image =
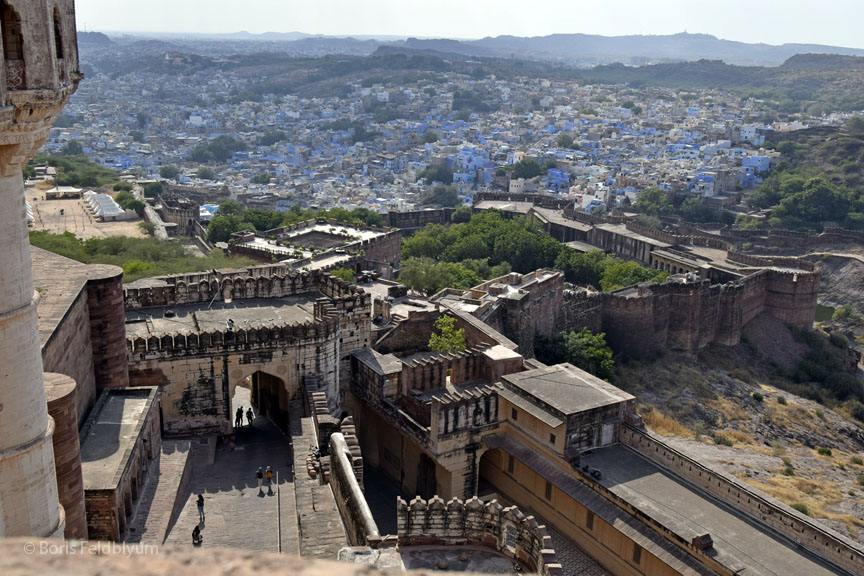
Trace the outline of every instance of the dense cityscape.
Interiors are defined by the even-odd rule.
[[[745,42],[696,33],[503,35],[472,39],[400,35],[216,32],[202,21],[144,33],[150,19],[136,7],[106,13],[128,33],[82,27],[79,14],[94,18],[98,0],[0,1],[3,77],[0,137],[0,361],[0,574],[166,573],[187,570],[284,574],[421,574],[433,571],[554,576],[716,575],[811,576],[864,574],[864,64],[864,48],[799,43],[785,14],[788,43]],[[665,29],[645,11],[646,30]],[[236,13],[238,27],[255,8]]]

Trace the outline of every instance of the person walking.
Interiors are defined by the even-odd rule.
[[[197,524],[193,529],[192,536],[192,540],[194,546],[200,545],[203,538],[201,534],[200,528]]]
[[[265,474],[267,480],[268,486],[272,485],[273,475],[274,475],[272,470],[270,466],[267,466]]]
[[[235,428],[239,428],[242,427],[243,415],[243,409],[241,405],[237,410],[235,416]]]
[[[250,427],[253,425],[253,421],[254,417],[253,412],[251,407],[250,406],[247,410],[246,415],[248,423]]]
[[[264,478],[264,474],[263,469],[259,467],[256,474],[257,482],[258,482],[259,494],[263,492],[262,487],[262,483]]]
[[[204,498],[202,494],[199,494],[197,500],[197,507],[199,515],[199,521],[203,523],[205,519],[204,506]]]

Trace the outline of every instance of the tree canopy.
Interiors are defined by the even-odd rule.
[[[222,135],[209,142],[198,144],[193,150],[190,155],[190,160],[200,163],[217,162],[224,163],[230,160],[234,153],[246,149],[246,145],[242,142],[238,141],[231,137],[226,135]]]
[[[435,329],[439,332],[430,334],[429,346],[430,350],[439,353],[446,354],[462,352],[466,349],[465,333],[464,329],[455,327],[455,318],[448,315],[442,315],[435,321]]]
[[[535,354],[537,359],[546,364],[556,364],[567,362],[601,379],[611,382],[614,376],[614,363],[612,351],[606,342],[604,333],[592,333],[587,327],[579,331],[571,331],[563,332],[549,336],[538,336],[535,340]]]
[[[452,207],[457,206],[460,202],[459,194],[455,187],[451,185],[438,185],[426,190],[419,199],[420,205],[427,205],[436,204],[445,207]]]
[[[636,200],[633,204],[633,208],[645,214],[652,216],[656,216],[668,214],[674,211],[674,207],[669,199],[669,195],[664,191],[657,188],[647,188],[640,191]]]
[[[175,166],[171,165],[168,165],[160,167],[159,172],[160,177],[171,180],[177,180],[180,174],[180,170]]]

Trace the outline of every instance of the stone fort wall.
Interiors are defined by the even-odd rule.
[[[644,284],[609,293],[565,292],[555,330],[579,330],[583,328],[604,332],[611,347],[617,352],[636,357],[649,357],[668,349],[690,352],[697,352],[711,343],[730,345],[737,344],[746,325],[761,313],[767,313],[792,326],[811,327],[814,318],[819,277],[818,272],[763,269],[735,282],[711,285],[709,281],[693,284],[664,283],[660,284]]]

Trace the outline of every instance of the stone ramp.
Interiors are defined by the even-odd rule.
[[[290,412],[291,434],[294,449],[294,485],[296,501],[296,512],[299,525],[299,549],[301,555],[324,559],[335,560],[341,547],[349,546],[333,493],[329,485],[321,485],[319,479],[309,477],[306,467],[306,458],[310,446],[315,445],[314,423],[311,418],[303,417],[303,409],[301,404],[295,401],[291,403]]]
[[[162,545],[170,527],[184,502],[191,471],[190,457],[191,445],[189,440],[163,440],[159,456],[148,475],[136,508],[134,517],[130,522],[126,541],[130,542]]]
[[[215,438],[193,440],[191,461],[193,473],[181,510],[165,541],[165,547],[191,547],[191,532],[198,525],[204,538],[201,548],[238,548],[246,550],[277,553],[280,545],[278,526],[281,511],[281,547],[284,554],[297,554],[299,550],[292,467],[293,460],[290,444],[282,433],[265,418],[258,416],[253,426],[245,426],[235,431],[234,442],[224,442]],[[255,473],[258,467],[268,465],[279,473],[279,489],[270,490],[265,486],[259,493]],[[196,501],[198,493],[204,495],[206,519],[199,523]]]

